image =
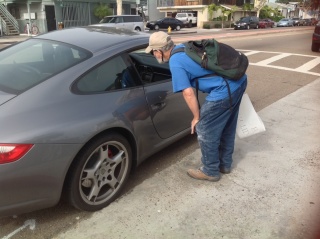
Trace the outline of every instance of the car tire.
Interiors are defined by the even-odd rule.
[[[181,27],[182,26],[178,25],[176,27],[176,31],[180,31]]]
[[[249,24],[248,26],[247,24],[246,29],[249,30],[250,28]]]
[[[154,27],[155,28],[153,29],[158,31],[159,29],[159,25],[155,25]]]
[[[96,211],[105,207],[117,198],[128,179],[132,163],[132,151],[129,143],[122,135],[115,133],[108,133],[93,140],[83,147],[83,149],[79,152],[71,166],[68,175],[65,189],[69,203],[80,210],[91,211]]]
[[[135,30],[136,31],[141,31],[140,27],[136,27]]]
[[[312,51],[314,52],[318,52],[320,47],[320,44],[314,43],[312,43],[311,48]]]

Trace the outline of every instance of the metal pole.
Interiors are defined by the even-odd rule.
[[[30,5],[29,1],[28,3],[27,1],[27,8],[28,14],[29,18],[28,16],[29,20],[28,18],[29,23],[27,25],[27,30],[28,36],[30,36],[31,22],[30,6]]]

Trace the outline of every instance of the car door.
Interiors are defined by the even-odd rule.
[[[125,16],[123,17],[124,23],[124,28],[130,30],[134,30],[134,15],[133,17],[129,16]]]
[[[173,93],[171,74],[168,63],[163,64],[159,64],[156,59],[152,55],[144,53],[144,51],[135,51],[130,54],[140,75],[142,82],[143,82],[145,95],[153,125],[159,137],[165,139],[182,132],[190,127],[190,123],[192,119],[192,115],[181,93]]]
[[[165,18],[165,20],[164,18],[160,25],[160,29],[161,28],[167,29],[170,25],[170,19],[169,18]]]
[[[115,27],[118,28],[122,28],[120,29],[126,28],[124,20],[122,16],[118,16],[117,18],[116,16]]]
[[[170,24],[169,22],[169,24],[172,29],[175,29],[176,28],[178,24],[178,20],[177,20],[173,18],[171,19],[169,19]]]

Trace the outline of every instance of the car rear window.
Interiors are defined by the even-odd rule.
[[[29,40],[0,51],[0,71],[1,75],[0,80],[0,91],[6,92],[12,94],[18,94],[23,92],[64,70],[83,61],[91,56],[91,53],[83,49],[73,46],[53,41],[34,39]]]
[[[136,16],[132,15],[134,16],[124,16],[123,18],[125,23],[126,22],[143,22],[143,20],[140,16]]]

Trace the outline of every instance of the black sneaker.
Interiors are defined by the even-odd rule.
[[[231,168],[221,167],[220,170],[221,173],[225,174],[229,174],[231,172]]]

